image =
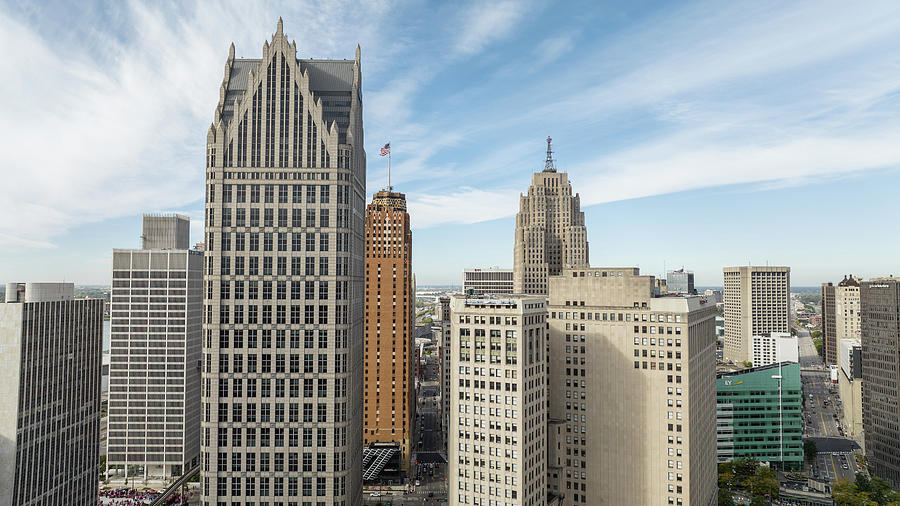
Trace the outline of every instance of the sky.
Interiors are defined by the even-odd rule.
[[[356,43],[361,45],[368,195],[387,185],[386,160],[377,155],[381,144],[392,142],[392,186],[407,195],[413,230],[413,265],[419,285],[460,284],[462,268],[512,266],[514,223],[520,193],[526,192],[533,172],[542,170],[548,135],[552,137],[556,164],[580,194],[593,266],[638,266],[647,275],[682,267],[695,271],[697,285],[721,285],[724,265],[790,265],[793,285],[810,286],[851,274],[867,277],[898,273],[900,151],[900,2],[802,2],[542,2],[538,1],[446,2],[401,1],[347,2],[89,2],[0,0],[0,47],[7,71],[0,83],[0,281],[73,281],[79,284],[109,284],[112,248],[138,248],[142,212],[179,212],[192,217],[192,240],[202,240],[205,138],[218,98],[230,42],[235,42],[237,57],[258,58],[282,16],[286,35],[297,42],[300,58],[353,58]]]

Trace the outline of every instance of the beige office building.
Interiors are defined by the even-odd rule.
[[[580,209],[580,198],[578,194],[574,194],[566,172],[557,172],[553,162],[550,141],[548,136],[547,156],[544,171],[532,175],[532,183],[526,195],[520,195],[520,210],[516,217],[514,254],[513,293],[546,295],[548,291],[548,276],[559,274],[564,267],[587,266],[589,261],[588,242],[583,213]]]
[[[843,426],[846,435],[860,438],[863,434],[862,407],[862,345],[860,339],[842,339],[840,343],[838,381],[841,406],[840,412]]]
[[[550,421],[548,435],[548,474],[551,492],[566,505],[712,505],[717,499],[715,347],[715,305],[702,297],[655,296],[655,277],[640,275],[637,268],[582,268],[563,270],[562,275],[550,277]]]
[[[860,333],[860,279],[851,276],[846,276],[836,286],[831,283],[822,283],[822,321],[824,356],[826,363],[838,365],[840,361],[841,341],[845,339],[860,339]]]
[[[752,361],[752,337],[777,332],[790,332],[790,268],[783,266],[742,266],[724,268],[724,358],[735,363],[739,363]]]
[[[363,307],[366,164],[363,139],[360,53],[348,60],[300,59],[298,45],[285,35],[280,19],[274,34],[262,44],[260,58],[236,58],[233,44],[225,64],[218,102],[207,137],[205,247],[201,441],[203,506],[246,506],[304,504],[328,506],[354,506],[362,503]]]
[[[451,333],[455,342],[451,356],[452,369],[450,423],[448,428],[449,504],[489,506],[541,506],[547,504],[546,467],[547,429],[546,404],[546,361],[545,352],[547,313],[546,300],[540,297],[510,295],[473,297],[456,296],[451,299]]]

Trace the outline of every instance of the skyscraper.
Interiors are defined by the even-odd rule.
[[[548,294],[548,276],[559,274],[563,268],[587,266],[589,261],[587,233],[584,223],[584,215],[580,208],[580,198],[578,194],[574,194],[567,173],[557,172],[552,157],[551,140],[548,136],[545,166],[542,172],[533,174],[532,183],[526,195],[520,195],[520,209],[516,217],[513,292],[519,294]]]
[[[637,268],[565,268],[560,276],[550,276],[549,329],[550,333],[548,465],[551,492],[562,496],[563,505],[635,504],[648,505],[710,505],[716,501],[715,358],[715,305],[700,297],[655,297],[654,276],[641,276]]]
[[[775,267],[761,266],[724,267],[724,316],[725,322],[724,357],[736,363],[752,361],[752,336],[765,335],[774,332],[790,332],[790,268],[781,266]]]
[[[438,299],[432,332],[436,335],[440,358],[440,422],[444,436],[443,440],[445,445],[447,444],[447,431],[449,426],[451,382],[452,378],[451,363],[452,346],[450,312],[450,298],[443,296]]]
[[[121,467],[128,478],[128,466],[140,466],[142,475],[162,478],[179,476],[199,463],[200,447],[200,375],[203,290],[203,252],[189,249],[189,218],[182,216],[152,216],[144,215],[142,240],[143,249],[114,249],[111,295],[111,328],[107,467],[111,469]]]
[[[831,283],[822,283],[822,298],[821,302],[822,310],[823,348],[825,363],[838,365],[841,341],[845,339],[858,339],[860,335],[860,317],[859,312],[860,296],[859,279],[851,276],[846,276],[836,286]]]
[[[6,287],[5,302],[0,304],[0,363],[3,367],[3,379],[0,386],[0,505],[68,504],[90,506],[97,504],[98,445],[100,426],[100,400],[102,329],[104,301],[100,299],[75,299],[73,283],[8,283]]]
[[[365,306],[365,326],[363,432],[364,443],[398,443],[401,451],[401,466],[405,469],[409,465],[415,406],[415,394],[413,374],[414,320],[415,295],[412,274],[412,238],[404,194],[384,190],[375,193],[366,213]]]
[[[261,59],[237,59],[231,45],[213,121],[207,134],[205,300],[203,334],[202,490],[204,506],[302,503],[348,506],[361,502],[363,339],[363,271],[366,156],[363,147],[360,54],[352,60],[298,59],[298,46],[284,35],[280,18],[274,35],[262,45]]]
[[[547,503],[546,472],[547,430],[546,377],[546,336],[547,306],[543,297],[511,295],[474,297],[454,296],[451,300],[451,333],[460,344],[451,351],[452,385],[450,419],[448,430],[449,505],[480,504],[525,505],[540,506]]]
[[[871,473],[888,481],[894,489],[900,489],[900,409],[900,279],[890,277],[874,279],[860,283],[861,340],[862,364],[862,417],[865,436],[865,449]]]

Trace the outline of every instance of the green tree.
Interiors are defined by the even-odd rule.
[[[778,478],[772,469],[761,465],[756,471],[754,476],[750,478],[750,486],[749,488],[753,498],[773,498],[777,497],[779,486]]]
[[[730,488],[722,488],[720,487],[718,491],[718,506],[735,506],[735,503],[732,497],[732,492]]]
[[[832,489],[832,495],[836,506],[863,506],[868,502],[869,506],[873,502],[868,493],[858,490],[856,483],[850,481],[846,479],[840,479],[834,485]]]
[[[890,503],[900,501],[900,493],[894,492],[887,481],[879,477],[872,477],[869,482],[868,492],[870,495],[872,500],[877,502],[880,505],[886,505]]]
[[[817,453],[817,448],[815,442],[809,439],[808,439],[803,442],[804,453],[807,461],[811,462],[815,460]]]
[[[821,330],[816,330],[811,333],[811,337],[814,339],[821,339],[823,334]]]

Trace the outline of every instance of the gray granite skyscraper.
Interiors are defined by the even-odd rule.
[[[360,51],[353,60],[298,59],[298,46],[284,35],[280,19],[275,34],[263,44],[261,59],[237,59],[231,46],[213,122],[207,134],[205,300],[203,338],[202,488],[204,505],[318,504],[347,506],[361,504],[363,301],[363,269],[366,161],[363,145]]]

